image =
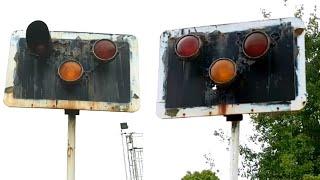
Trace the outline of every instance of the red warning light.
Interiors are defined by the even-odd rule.
[[[259,58],[265,55],[269,49],[270,43],[268,35],[266,33],[259,31],[254,31],[247,35],[243,43],[243,51],[246,56],[250,58],[255,59]]]
[[[96,41],[93,47],[93,53],[97,59],[101,60],[102,61],[106,62],[110,60],[114,59],[117,54],[117,47],[115,43],[113,41],[105,39],[101,39],[101,40]]]
[[[194,35],[186,35],[179,39],[177,43],[176,44],[175,50],[177,55],[182,58],[189,58],[197,56],[199,52],[201,46],[201,42],[200,38]]]

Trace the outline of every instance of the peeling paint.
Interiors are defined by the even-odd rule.
[[[166,111],[166,115],[171,116],[169,117],[173,117],[177,116],[177,115],[179,111],[179,109],[167,109]]]
[[[5,88],[5,93],[12,93],[13,91],[13,87],[12,86],[10,87]]]
[[[136,94],[134,94],[133,98],[138,99],[139,99],[139,96]]]

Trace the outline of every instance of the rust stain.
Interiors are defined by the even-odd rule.
[[[304,28],[298,28],[294,30],[295,35],[297,35],[297,36],[302,34],[304,30]]]
[[[226,114],[227,106],[226,104],[222,104],[218,105],[218,110],[219,114],[224,115]]]
[[[120,111],[120,107],[116,105],[112,107],[112,111],[120,112],[118,111]]]
[[[122,111],[127,111],[125,112],[130,111],[130,109],[128,105],[123,107],[122,106]]]
[[[73,149],[71,146],[70,148],[70,144],[67,151],[68,157],[71,157],[73,150]]]
[[[114,104],[108,104],[101,102],[97,102],[77,101],[55,100],[32,100],[20,99],[16,99],[13,97],[13,93],[5,93],[4,96],[4,102],[7,106],[12,107],[18,107],[39,108],[44,108],[65,109],[69,109],[88,110],[103,111],[124,112],[134,112],[138,110],[139,108],[139,104],[136,105],[137,102],[133,102],[129,104],[120,105]],[[92,107],[92,109],[89,108]],[[138,100],[133,100],[136,101]]]

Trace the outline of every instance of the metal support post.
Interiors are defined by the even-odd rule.
[[[227,117],[227,121],[231,121],[232,122],[231,131],[231,140],[230,159],[230,180],[238,180],[238,162],[240,150],[239,138],[240,132],[240,122],[243,118],[242,114],[240,115],[228,115]]]
[[[65,114],[69,115],[68,116],[68,140],[67,159],[67,180],[75,180],[75,138],[76,120],[76,115],[79,115],[79,110],[65,110]]]

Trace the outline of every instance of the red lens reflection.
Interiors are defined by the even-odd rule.
[[[113,59],[115,57],[117,52],[117,48],[114,42],[113,42],[109,40],[103,39],[96,42],[93,48],[94,55],[99,59],[103,61],[107,61]]]
[[[177,42],[176,47],[176,54],[180,57],[184,58],[188,58],[193,57],[197,55],[199,51],[201,43],[199,38],[193,35],[188,35],[183,37]]]
[[[253,32],[246,37],[243,44],[243,50],[246,56],[250,58],[259,58],[266,54],[269,48],[269,41],[268,37],[265,33],[261,32]]]

